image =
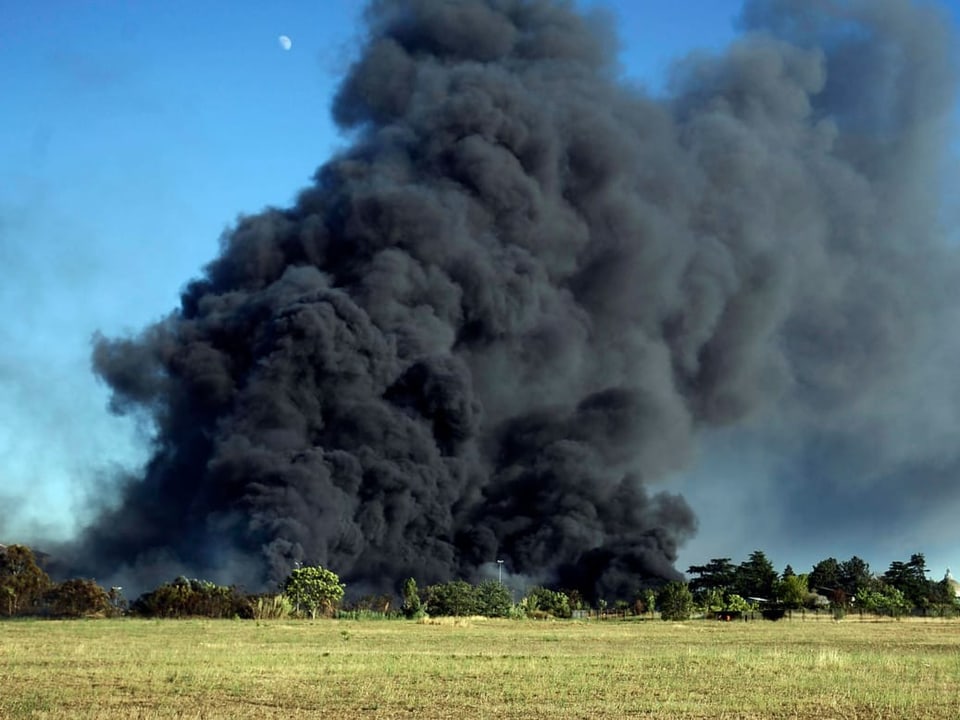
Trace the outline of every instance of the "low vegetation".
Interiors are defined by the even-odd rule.
[[[23,621],[0,623],[0,718],[282,718],[301,717],[438,718],[461,717],[531,718],[874,718],[955,718],[960,688],[960,623],[934,619],[835,622],[826,615],[782,622],[520,621],[467,618],[387,622],[334,620],[249,622],[204,620],[169,621],[124,619],[91,622]]]

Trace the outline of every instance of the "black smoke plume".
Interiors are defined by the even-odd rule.
[[[672,565],[697,523],[682,498],[649,487],[690,464],[698,432],[745,422],[774,409],[786,436],[831,439],[830,457],[851,453],[883,418],[885,389],[897,386],[943,316],[956,262],[939,229],[938,173],[955,94],[951,39],[938,12],[902,0],[749,2],[743,13],[744,37],[721,55],[692,55],[676,66],[667,95],[656,98],[619,80],[614,33],[602,17],[579,15],[569,3],[544,0],[376,0],[367,8],[367,38],[336,97],[332,112],[352,144],[321,167],[293,206],[246,217],[223,239],[221,254],[183,292],[179,309],[135,337],[97,340],[93,362],[120,412],[145,413],[155,426],[155,451],[143,477],[127,482],[117,507],[105,512],[76,545],[77,563],[101,570],[163,574],[171,567],[258,584],[281,578],[298,561],[323,563],[356,585],[392,589],[407,575],[425,582],[476,575],[483,564],[503,558],[510,570],[594,593],[626,593],[644,583],[680,576]]]

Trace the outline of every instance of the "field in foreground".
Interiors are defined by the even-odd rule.
[[[18,621],[0,623],[0,718],[262,718],[278,717],[452,718],[956,718],[960,708],[960,623],[939,621],[869,622],[789,621],[777,622],[525,622],[480,620],[419,624],[397,621],[254,622],[250,621],[144,621],[124,619],[68,622]]]

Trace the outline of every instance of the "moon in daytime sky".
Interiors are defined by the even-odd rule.
[[[282,49],[286,51],[290,50],[292,46],[292,41],[290,37],[286,35],[280,35],[278,38],[278,42]]]

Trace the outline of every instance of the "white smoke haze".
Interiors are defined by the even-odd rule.
[[[675,68],[665,96],[654,98],[618,80],[613,29],[553,0],[376,0],[367,8],[367,35],[332,107],[352,145],[324,163],[293,206],[246,217],[223,240],[222,251],[183,292],[180,307],[134,336],[98,340],[93,360],[119,411],[147,413],[156,425],[155,451],[143,475],[125,484],[121,499],[60,553],[72,570],[104,576],[123,568],[161,583],[173,568],[212,578],[228,567],[252,586],[272,584],[299,561],[323,563],[357,586],[393,590],[409,575],[420,583],[488,577],[498,558],[518,576],[612,598],[680,575],[674,564],[698,523],[676,486],[699,498],[724,496],[711,485],[731,484],[731,496],[763,501],[750,517],[721,517],[734,528],[757,522],[756,547],[818,537],[868,537],[879,516],[899,538],[960,503],[957,481],[960,386],[955,376],[958,261],[942,222],[957,84],[955,39],[937,7],[900,0],[750,1],[743,10],[743,36],[722,54],[691,55]],[[750,510],[737,501],[701,514]]]

